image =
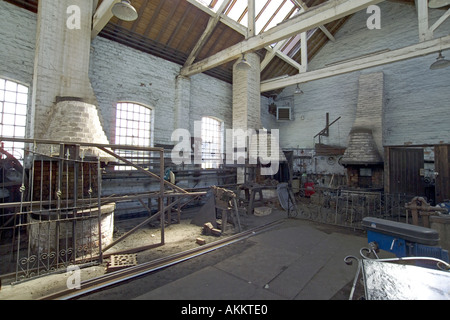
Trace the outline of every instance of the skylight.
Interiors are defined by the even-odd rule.
[[[256,35],[267,31],[286,20],[304,11],[304,10],[296,5],[294,0],[255,0],[256,11],[255,15],[256,23]],[[248,0],[231,0],[224,12],[228,17],[246,27],[248,26]],[[281,51],[291,57],[292,57],[297,53],[300,48],[300,35],[290,37],[281,50]],[[224,2],[229,0],[195,0],[213,11],[217,12]],[[312,35],[313,31],[308,33],[308,38]],[[271,46],[276,46],[276,43]]]
[[[256,31],[258,34],[264,31],[266,31],[292,16],[294,12],[295,4],[290,0],[255,0],[256,10]],[[247,9],[248,1],[246,0],[232,0],[224,12],[228,15],[227,16],[245,26],[248,26],[248,7]],[[198,2],[216,12],[218,10],[225,0],[195,0]]]

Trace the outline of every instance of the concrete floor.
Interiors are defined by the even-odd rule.
[[[356,273],[356,265],[348,266],[343,261],[347,255],[359,255],[359,250],[368,245],[364,233],[343,228],[319,224],[299,219],[286,219],[286,214],[282,212],[265,217],[261,217],[258,223],[265,223],[271,220],[283,219],[282,224],[270,230],[234,244],[119,286],[85,297],[90,300],[116,299],[139,300],[331,300],[348,300],[351,285]]]

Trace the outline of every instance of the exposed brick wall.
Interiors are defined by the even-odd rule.
[[[60,196],[61,200],[73,200],[74,198],[75,183],[74,174],[75,170],[72,162],[67,165],[67,162],[62,163],[63,167],[61,177],[59,174],[59,161],[38,161],[34,162],[33,187],[33,199],[38,200],[42,199],[44,201],[54,200],[58,199],[57,195],[59,183],[61,183],[61,194]],[[97,164],[84,163],[80,165],[77,186],[77,193],[79,199],[83,198],[88,199],[91,197],[95,200],[98,195],[98,177]]]
[[[371,174],[367,176],[360,175],[360,168],[367,169],[367,166],[352,166],[347,168],[347,186],[351,188],[357,188],[355,189],[361,188],[380,189],[384,187],[384,171],[382,166],[370,166]]]

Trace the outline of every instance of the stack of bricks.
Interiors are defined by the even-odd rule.
[[[203,233],[206,235],[221,236],[222,233],[221,230],[214,228],[215,227],[211,224],[213,223],[207,222],[209,223],[205,223],[203,229]]]

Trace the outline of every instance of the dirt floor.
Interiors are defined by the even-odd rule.
[[[165,244],[155,248],[136,253],[137,257],[137,263],[141,263],[168,256],[194,248],[201,246],[196,242],[197,238],[203,238],[208,244],[219,239],[235,233],[233,225],[229,224],[226,233],[220,236],[205,235],[202,227],[190,223],[191,221],[200,208],[192,208],[183,211],[180,223],[173,223],[165,228],[164,232],[165,236]],[[44,276],[30,280],[14,283],[15,279],[3,279],[0,291],[0,300],[34,300],[67,288],[67,281],[70,275],[66,270],[62,270],[57,274]],[[157,225],[147,225],[142,227],[123,240],[106,252],[108,254],[112,254],[127,249],[134,248],[161,243],[161,227]],[[240,221],[243,230],[247,230],[274,220],[286,218],[287,215],[285,211],[274,208],[269,216],[241,215]],[[105,274],[107,270],[107,265],[111,259],[107,258],[103,264],[81,268],[81,281],[87,280],[98,277]],[[114,237],[116,238],[130,230],[146,218],[139,218],[128,220],[115,222],[115,228]]]

